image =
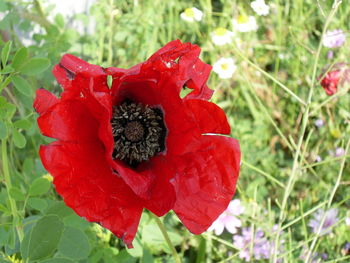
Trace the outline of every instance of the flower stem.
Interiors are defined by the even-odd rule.
[[[6,138],[1,141],[2,164],[3,168],[4,180],[7,191],[12,214],[13,218],[13,226],[15,226],[16,227],[18,236],[20,241],[22,241],[24,236],[22,227],[19,224],[18,212],[17,208],[16,203],[12,198],[10,195],[10,190],[12,186],[11,181],[8,163],[7,146]]]
[[[161,231],[164,238],[172,253],[175,261],[177,263],[181,263],[181,260],[174,246],[171,241],[163,223],[162,222],[158,217],[152,214],[160,230]]]

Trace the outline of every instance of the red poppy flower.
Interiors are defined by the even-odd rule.
[[[335,63],[331,68],[327,67],[325,68],[318,78],[318,81],[319,79],[321,85],[326,92],[326,94],[330,96],[335,94],[338,90],[338,87],[342,87],[345,83],[346,84],[350,83],[350,68],[348,64],[347,63],[339,62],[340,63]]]
[[[336,71],[331,71],[327,73],[321,81],[321,85],[326,92],[327,95],[330,96],[336,93],[337,91],[338,82],[339,82],[341,75],[341,70],[334,70]]]
[[[162,216],[172,209],[188,229],[195,234],[199,234],[206,230],[228,205],[234,193],[239,172],[240,154],[238,142],[234,139],[222,135],[230,135],[230,128],[223,110],[214,104],[207,101],[213,93],[206,84],[211,68],[199,59],[200,47],[187,43],[182,43],[178,40],[169,43],[159,50],[146,61],[129,69],[109,68],[105,69],[96,65],[92,65],[69,54],[63,56],[59,64],[54,67],[53,73],[63,90],[60,98],[43,89],[38,89],[34,106],[39,115],[38,124],[43,135],[57,139],[51,144],[40,147],[40,156],[44,166],[52,175],[57,192],[62,196],[66,204],[79,215],[92,222],[97,222],[110,230],[130,247],[135,236],[142,211],[145,208],[158,216]],[[180,91],[185,86],[193,91],[181,99]],[[111,75],[113,80],[111,90],[107,85],[107,75]]]

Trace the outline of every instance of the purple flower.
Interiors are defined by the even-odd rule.
[[[340,157],[344,155],[345,154],[345,150],[343,148],[339,147],[337,148],[336,148],[335,152],[335,156],[338,157]]]
[[[319,263],[323,262],[328,259],[328,254],[326,253],[322,253],[314,252],[313,254],[312,252],[310,259],[312,260],[307,262],[315,263]],[[303,246],[303,249],[301,253],[299,258],[303,260],[304,261],[306,260],[308,252],[309,252],[307,247],[305,246]]]
[[[329,155],[333,157],[340,157],[344,155],[345,153],[345,152],[344,148],[338,147],[334,150],[336,151],[329,150]]]
[[[315,158],[315,162],[321,162],[322,161],[322,157],[319,155],[318,154]]]
[[[237,232],[237,228],[242,226],[241,220],[236,217],[244,212],[244,208],[241,204],[240,200],[238,199],[234,199],[236,200],[231,201],[228,207],[213,223],[209,228],[208,231],[214,231],[216,235],[221,235],[226,227],[227,231],[233,234]]]
[[[334,52],[331,50],[327,52],[327,57],[328,59],[332,59],[334,56]]]
[[[320,235],[324,235],[327,234],[331,232],[331,228],[334,224],[338,222],[339,219],[337,217],[338,213],[338,209],[334,208],[333,208],[327,211],[323,210],[325,209],[320,209],[314,214],[314,218],[309,222],[309,224],[307,225],[311,227],[313,232],[316,234],[321,224],[322,218],[325,217],[321,230]]]
[[[251,227],[247,227],[242,229],[241,235],[233,235],[233,242],[234,246],[240,250],[239,255],[240,258],[245,260],[246,262],[250,261],[252,256],[257,260],[265,259],[269,259],[273,253],[274,247],[274,243],[265,237],[265,232],[258,228],[254,236],[253,231]],[[282,245],[279,249],[283,249]],[[250,250],[252,246],[252,252]]]
[[[343,45],[346,39],[346,36],[344,32],[340,29],[336,30],[330,31],[327,31],[323,38],[323,45],[326,47],[330,48],[334,48],[339,47]]]
[[[322,119],[317,119],[314,123],[317,128],[320,128],[324,126],[324,120]]]

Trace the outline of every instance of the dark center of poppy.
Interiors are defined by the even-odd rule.
[[[124,132],[126,139],[132,142],[137,142],[141,140],[143,138],[144,134],[144,128],[142,124],[138,121],[132,121],[128,123],[127,122],[126,128],[125,126]]]
[[[147,161],[158,153],[164,151],[165,147],[166,128],[164,123],[162,110],[158,108],[127,100],[119,105],[113,107],[113,114],[111,122],[114,141],[114,147],[113,158],[121,160],[131,166],[136,167],[140,162]]]

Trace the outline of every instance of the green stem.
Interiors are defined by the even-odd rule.
[[[110,10],[111,10],[109,18],[109,30],[108,47],[108,54],[107,61],[108,65],[111,65],[113,60],[113,46],[114,30],[113,25],[114,27],[114,7],[113,0],[110,0],[109,2]]]
[[[163,223],[162,222],[158,217],[152,214],[158,226],[161,231],[164,238],[172,253],[175,261],[177,263],[181,263],[181,260],[174,246],[171,241]]]
[[[18,236],[21,242],[23,240],[23,236],[24,236],[22,227],[19,224],[18,212],[17,208],[16,203],[11,197],[10,194],[10,190],[12,186],[11,181],[8,163],[7,146],[6,138],[1,141],[2,162],[4,178],[4,180],[6,187],[12,214],[13,218],[13,225],[16,227]]]
[[[235,53],[245,61],[251,66],[261,73],[263,75],[271,80],[279,86],[286,92],[290,95],[300,103],[305,106],[306,106],[306,102],[299,97],[294,93],[287,87],[270,74],[265,71],[253,62],[246,57],[237,46],[233,46]]]
[[[327,208],[324,213],[323,215],[315,236],[308,251],[307,258],[306,256],[305,262],[310,262],[310,259],[312,255],[312,251],[313,251],[316,245],[316,243],[318,239],[321,235],[322,230],[326,217],[326,212],[331,206],[336,192],[340,184],[344,169],[346,160],[346,154],[348,153],[350,145],[350,140],[348,140],[345,151],[345,155],[343,157],[337,179],[330,195],[330,197],[327,204]]]
[[[320,41],[313,65],[312,78],[311,85],[308,96],[302,122],[300,134],[297,146],[296,153],[294,157],[292,169],[284,194],[280,213],[278,223],[278,228],[276,232],[275,243],[274,245],[275,251],[278,251],[279,242],[279,238],[281,233],[282,225],[286,218],[286,210],[288,200],[294,186],[300,166],[299,157],[301,161],[303,158],[302,151],[302,147],[310,114],[310,110],[312,99],[313,93],[316,83],[316,76],[318,65],[318,63],[322,47],[322,42]],[[328,26],[336,12],[341,2],[342,1],[334,0],[333,8],[326,20],[321,36],[321,40],[322,40],[328,27]],[[278,253],[274,253],[273,258],[273,262],[276,263],[278,259]]]

